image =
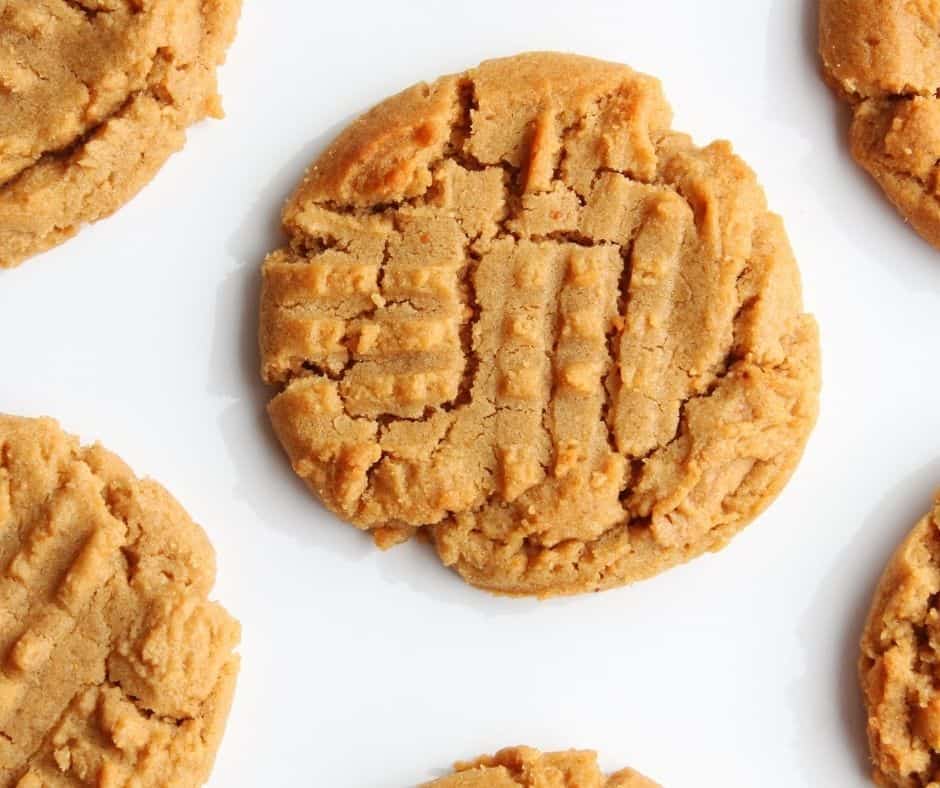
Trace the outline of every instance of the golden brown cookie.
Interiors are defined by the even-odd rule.
[[[0,788],[44,788],[133,785],[143,788],[193,788],[207,779],[222,735],[239,665],[233,650],[239,640],[239,626],[222,607],[205,599],[214,582],[214,553],[204,533],[159,484],[138,480],[126,465],[99,446],[83,447],[51,420],[0,416]]]
[[[940,4],[934,0],[820,0],[820,49],[827,78],[854,112],[850,135],[852,155],[876,180],[900,212],[932,245],[940,247],[940,106]]]
[[[625,769],[607,777],[600,771],[595,752],[572,750],[545,754],[528,747],[506,748],[492,756],[485,756],[471,762],[455,764],[455,774],[424,784],[423,788],[658,788],[659,786],[631,769]]]
[[[241,0],[0,0],[0,267],[13,267],[32,255],[55,246],[75,234],[82,225],[112,214],[143,187],[171,154],[183,146],[186,127],[207,116],[222,117],[215,74],[235,31]]]
[[[922,788],[940,784],[940,612],[940,499],[939,495],[934,510],[916,525],[891,559],[879,583],[861,641],[860,678],[868,715],[868,736],[874,764],[874,778],[879,785],[895,788]]]
[[[701,149],[669,129],[671,114],[656,80],[619,65],[570,55],[538,53],[487,62],[469,72],[414,87],[386,101],[352,124],[315,163],[283,212],[290,242],[264,261],[260,335],[263,378],[278,389],[268,411],[295,470],[330,508],[387,546],[425,528],[444,562],[476,586],[504,593],[547,595],[597,590],[643,578],[724,544],[777,495],[797,463],[817,413],[819,354],[816,323],[802,311],[799,275],[780,218],[768,212],[755,176],[724,141]]]

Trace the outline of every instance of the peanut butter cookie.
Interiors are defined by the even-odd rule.
[[[940,500],[939,496],[934,510],[918,523],[893,556],[880,581],[861,641],[860,677],[868,715],[868,736],[874,764],[874,779],[880,785],[895,788],[921,788],[940,784],[940,620]]]
[[[0,416],[0,788],[43,788],[132,785],[144,788],[193,787],[207,780],[223,731],[239,665],[232,651],[239,638],[239,626],[219,605],[205,601],[214,580],[214,553],[204,534],[165,490],[154,482],[138,480],[126,465],[99,446],[82,447],[51,420]]]
[[[724,544],[777,495],[797,463],[817,414],[819,352],[816,323],[802,311],[799,275],[780,219],[769,212],[755,176],[724,141],[701,149],[670,129],[671,113],[657,81],[620,65],[570,55],[538,53],[487,62],[469,72],[414,87],[382,103],[350,126],[310,169],[282,216],[291,242],[264,260],[260,336],[262,376],[279,391],[269,405],[270,417],[296,472],[330,508],[387,547],[424,528],[444,561],[476,586],[504,593],[548,595],[598,590],[643,578]]]
[[[186,127],[207,116],[222,117],[214,74],[235,31],[241,0],[0,0],[0,267],[10,267],[73,236],[84,223],[95,221],[116,211],[152,178],[167,158],[184,144]]]
[[[940,248],[940,98],[940,4],[934,0],[820,0],[820,49],[827,79],[854,110],[850,136],[852,155],[875,179],[900,212],[926,240]]]
[[[596,752],[572,750],[545,754],[528,747],[506,748],[492,756],[484,756],[472,762],[455,764],[455,774],[426,784],[421,788],[539,788],[551,786],[551,788],[659,788],[659,786],[631,769],[624,769],[606,778],[598,767]]]

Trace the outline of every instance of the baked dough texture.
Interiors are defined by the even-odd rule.
[[[940,783],[940,623],[940,500],[939,496],[933,511],[918,523],[891,559],[879,583],[861,641],[860,676],[868,717],[867,726],[876,783],[891,788],[932,788]]]
[[[279,390],[268,406],[273,425],[296,471],[328,507],[387,547],[423,529],[444,561],[474,585],[501,593],[547,595],[598,590],[643,578],[724,544],[777,494],[796,465],[816,416],[819,381],[817,325],[802,311],[799,275],[781,221],[768,211],[755,176],[724,141],[701,149],[669,129],[671,114],[656,80],[620,65],[570,55],[535,53],[487,62],[463,74],[416,86],[382,103],[350,126],[316,162],[283,211],[290,242],[264,260],[260,336],[263,378]]]
[[[659,788],[659,786],[631,769],[625,769],[607,777],[598,768],[596,752],[572,750],[545,754],[528,747],[506,748],[492,756],[485,756],[471,762],[455,764],[455,774],[426,784],[421,788]]]
[[[827,79],[853,109],[850,139],[853,157],[873,176],[899,211],[926,240],[940,248],[940,102],[940,4],[935,0],[820,0],[820,49]]]
[[[234,34],[242,0],[0,0],[0,267],[10,267],[73,236],[83,224],[109,216],[148,183],[168,157],[184,144],[186,127],[208,116],[222,117],[215,73]]]
[[[51,420],[0,416],[0,788],[54,788],[128,786],[193,788],[208,778],[231,702],[238,666],[233,650],[239,639],[239,626],[222,607],[205,599],[215,579],[214,553],[204,533],[159,484],[138,480],[125,464],[99,446],[82,447]]]

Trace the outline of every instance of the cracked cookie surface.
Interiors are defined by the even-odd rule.
[[[206,117],[222,117],[215,73],[235,32],[241,0],[0,0],[0,267],[10,267],[73,236],[83,224],[109,216],[145,186],[170,155],[184,145],[186,127]]]
[[[223,731],[239,665],[233,650],[239,640],[239,626],[222,607],[206,600],[215,575],[214,553],[204,533],[158,483],[138,480],[126,465],[99,446],[82,447],[49,419],[27,419],[0,415],[0,788],[44,788],[133,785],[149,788],[200,786],[207,778]]]
[[[596,590],[638,580],[724,544],[774,497],[794,469],[815,419],[820,380],[816,322],[802,311],[799,275],[780,219],[768,211],[755,176],[724,141],[701,149],[670,129],[671,113],[657,81],[623,66],[570,55],[534,53],[484,63],[471,71],[413,87],[374,108],[347,129],[311,168],[283,212],[290,244],[270,254],[263,264],[260,337],[263,378],[280,389],[268,406],[273,425],[296,471],[330,508],[387,547],[424,528],[443,561],[476,586],[503,593],[548,595]]]
[[[903,217],[930,243],[940,249],[940,82],[940,4],[935,0],[820,0],[820,51],[827,79],[854,111],[849,140],[854,157],[875,179]]]
[[[607,777],[600,771],[595,752],[571,750],[544,754],[530,747],[515,747],[505,749],[492,756],[484,756],[474,761],[456,764],[454,774],[425,784],[421,788],[659,788],[659,786],[631,769],[624,769]]]
[[[862,636],[859,671],[868,716],[867,725],[876,783],[893,788],[928,788],[940,783],[940,618],[940,500],[939,496],[933,511],[918,523],[892,557],[880,581]]]

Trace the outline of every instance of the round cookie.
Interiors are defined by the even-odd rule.
[[[598,767],[596,752],[571,750],[545,754],[528,747],[506,748],[492,756],[485,756],[471,762],[455,764],[455,774],[424,784],[421,788],[540,788],[545,785],[557,788],[659,788],[659,786],[631,769],[625,769],[606,777]]]
[[[936,98],[940,85],[940,6],[935,2],[900,0],[820,0],[820,50],[827,79],[854,111],[850,137],[852,155],[876,180],[899,211],[927,241],[940,249],[940,201],[936,198],[940,187],[940,99]]]
[[[222,117],[215,74],[235,31],[241,0],[3,0],[0,4],[0,267],[10,267],[73,236],[84,223],[98,220],[116,211],[153,177],[164,161],[184,144],[186,127],[207,116]]]
[[[207,781],[230,706],[239,664],[233,650],[239,639],[239,626],[222,607],[205,599],[214,582],[214,553],[204,533],[159,484],[138,480],[126,465],[99,446],[82,447],[51,420],[0,416],[0,788],[133,785],[143,788],[192,787]]]
[[[920,788],[940,784],[940,622],[937,597],[940,593],[940,500],[939,496],[933,511],[920,521],[902,543],[890,561],[879,583],[861,640],[860,679],[867,711],[867,727],[876,783],[891,788]]]
[[[799,276],[780,218],[768,212],[755,176],[724,141],[701,149],[670,129],[671,113],[657,81],[623,66],[571,55],[534,53],[484,63],[471,71],[414,87],[382,103],[350,126],[316,162],[283,211],[290,242],[264,261],[260,329],[262,377],[279,390],[267,409],[296,472],[331,509],[387,547],[423,528],[445,562],[476,586],[503,593],[548,595],[599,590],[643,578],[723,545],[777,495],[797,463],[817,414],[819,352],[816,322],[803,312]]]

